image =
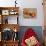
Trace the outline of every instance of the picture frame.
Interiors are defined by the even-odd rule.
[[[2,10],[2,15],[9,15],[9,10]]]
[[[23,14],[24,18],[35,18],[37,15],[37,9],[35,8],[24,8],[23,10]]]

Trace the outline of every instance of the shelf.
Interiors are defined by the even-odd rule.
[[[20,41],[18,40],[14,41],[10,40],[11,41],[2,41],[5,43],[13,43],[14,42],[15,43]]]
[[[2,15],[18,15],[19,10],[18,6],[17,8],[11,7],[10,8],[8,7],[4,8],[2,8],[1,12],[2,10]]]
[[[14,32],[14,29],[17,29],[18,32],[20,27],[18,24],[1,24],[1,30],[5,29],[6,28],[12,29]]]
[[[1,39],[0,40],[0,46],[18,46],[19,39],[18,41],[17,37],[18,39],[18,32],[20,28],[18,22],[19,11],[19,7],[0,7],[0,33],[1,31],[0,35]],[[6,31],[7,36],[6,40],[2,38],[5,38],[1,36],[5,36],[6,37],[4,34],[5,30]],[[7,32],[8,30],[9,31],[9,28],[10,30],[10,33],[8,32],[8,35]],[[15,33],[10,34],[12,32],[13,31]],[[16,33],[16,38],[15,36]],[[14,40],[15,37],[15,42]],[[12,35],[13,35],[13,36],[12,37]],[[11,38],[11,39],[10,40],[10,38]],[[17,39],[17,40],[16,41],[16,39]],[[8,40],[8,41],[7,42],[7,40]]]
[[[3,44],[3,46],[18,46],[18,42],[16,40],[15,42],[13,41],[9,42],[2,42]]]
[[[19,12],[19,7],[0,7],[0,24],[18,24],[18,20]]]

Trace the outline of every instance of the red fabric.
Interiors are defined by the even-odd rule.
[[[34,36],[36,37],[37,36],[33,29],[31,28],[27,29],[27,31],[25,33],[24,37],[23,37],[21,45],[24,46],[26,46],[25,39],[29,39],[27,38]],[[36,46],[40,46],[39,42],[37,45],[36,43]]]

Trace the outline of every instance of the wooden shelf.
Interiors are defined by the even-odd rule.
[[[16,41],[7,41],[3,42],[5,41],[2,42],[1,40],[0,45],[3,46],[18,46],[18,43],[20,42]]]
[[[6,9],[10,10],[8,9],[13,10],[11,9],[19,10],[19,7],[0,7],[0,10],[8,10]]]
[[[15,32],[14,33],[19,31],[19,27],[20,29],[18,22],[19,9],[19,7],[0,7],[0,20],[1,22],[0,27],[1,37],[0,46],[18,46],[18,39],[17,41],[13,41],[13,39],[8,41],[3,40],[5,39],[2,40],[3,36],[2,38],[2,34],[3,30],[7,28],[7,29],[11,29],[10,32],[11,30]],[[17,15],[17,19],[16,17],[17,21],[17,24],[9,24],[8,21],[7,17],[10,16],[8,17],[12,16],[10,17],[14,16],[15,18]],[[13,20],[16,22],[14,19]],[[3,12],[2,13],[2,11],[3,11]],[[11,12],[11,13],[10,14],[10,12]],[[17,12],[17,13],[16,14],[16,12]],[[5,18],[6,18],[6,19],[5,20]],[[14,38],[14,37],[13,36],[13,38]]]
[[[9,28],[13,30],[14,32],[14,29],[17,29],[18,32],[20,27],[17,23],[16,25],[14,24],[1,24],[0,27],[1,25],[1,30],[6,29],[4,28]]]
[[[18,24],[18,19],[17,19],[19,15],[19,7],[0,7],[0,15],[1,15],[0,20],[1,20],[1,24],[4,24],[3,22],[5,22],[5,24],[7,23],[8,24],[8,16],[14,16],[15,17],[17,16],[16,20],[17,19],[17,22],[16,22]],[[5,17],[7,18],[5,19]],[[12,13],[9,13],[12,12]],[[6,20],[6,21],[5,21]]]

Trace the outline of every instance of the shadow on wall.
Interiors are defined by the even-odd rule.
[[[43,43],[43,31],[41,26],[21,26],[20,29],[19,35],[20,43],[22,39],[24,34],[28,28],[32,28],[37,34],[38,38],[41,43]]]

